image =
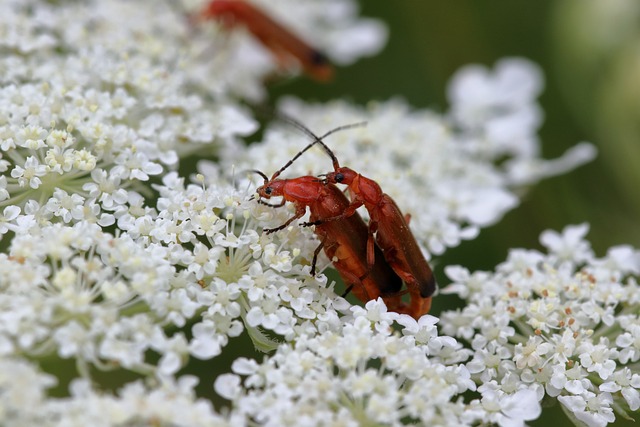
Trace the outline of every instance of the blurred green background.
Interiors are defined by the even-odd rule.
[[[383,20],[390,28],[389,42],[381,54],[339,70],[333,83],[322,85],[303,79],[278,84],[270,89],[273,97],[290,94],[317,101],[344,98],[360,103],[402,96],[416,108],[447,109],[446,84],[453,73],[463,65],[477,62],[492,67],[498,59],[509,56],[525,57],[539,64],[545,74],[546,86],[540,102],[545,113],[545,121],[540,133],[544,158],[555,158],[576,143],[586,140],[595,144],[599,152],[596,160],[568,174],[545,180],[529,190],[519,207],[509,213],[497,224],[482,231],[481,236],[436,258],[436,274],[442,284],[446,284],[442,267],[451,264],[461,264],[472,269],[491,270],[506,257],[509,248],[541,248],[538,238],[544,229],[562,230],[567,224],[591,223],[589,238],[597,255],[604,255],[609,247],[626,243],[640,248],[640,231],[636,223],[640,206],[640,196],[636,188],[639,180],[640,136],[640,4],[637,0],[491,0],[423,1],[415,0],[361,1],[362,14]],[[531,425],[571,425],[557,406]],[[457,303],[452,298],[439,297],[434,300],[433,315]],[[615,425],[632,425],[618,420]]]

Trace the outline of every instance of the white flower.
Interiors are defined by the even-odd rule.
[[[100,344],[97,353],[98,356],[104,359],[116,361],[126,368],[131,369],[143,364],[144,358],[144,353],[150,348],[154,330],[154,326],[151,320],[143,315],[138,315],[113,325],[106,331],[106,335]]]
[[[589,243],[583,240],[590,228],[587,223],[576,226],[569,226],[564,229],[562,235],[553,231],[547,231],[543,232],[540,238],[540,242],[548,249],[550,253],[556,255],[560,261],[568,261],[581,262],[588,261],[594,257]]]
[[[214,323],[209,320],[206,320],[193,326],[192,330],[193,338],[190,342],[189,347],[189,352],[199,359],[208,359],[218,355],[221,353],[221,348],[226,342],[224,335],[218,333]]]
[[[290,251],[277,251],[276,245],[267,245],[263,251],[263,259],[265,263],[269,265],[275,270],[279,272],[284,272],[292,270],[292,261],[293,261]]]
[[[84,201],[83,197],[77,194],[73,194],[69,195],[66,191],[59,189],[55,189],[53,196],[49,200],[44,207],[45,211],[50,213],[57,217],[60,217],[65,223],[69,223],[72,219],[77,220],[83,219],[84,215],[83,205]]]
[[[491,345],[486,349],[476,350],[471,361],[465,365],[471,374],[479,374],[478,376],[484,384],[485,383],[501,376],[505,373],[513,370],[513,363],[510,359],[512,358],[511,352],[505,347],[495,345]]]
[[[42,422],[44,413],[41,408],[46,404],[47,390],[56,384],[55,378],[51,375],[43,373],[33,364],[23,360],[1,357],[0,362],[0,386],[2,390],[0,402],[0,419],[4,425],[32,425]]]
[[[587,378],[588,374],[580,364],[576,364],[568,370],[565,364],[558,364],[553,367],[553,373],[547,386],[547,391],[550,395],[555,397],[565,390],[572,394],[579,395],[591,389],[591,383]]]
[[[16,136],[15,141],[17,146],[27,148],[30,150],[37,150],[44,147],[44,140],[47,136],[47,130],[39,126],[35,125],[29,125],[22,128],[18,129],[14,136]]]
[[[492,281],[489,273],[480,271],[471,274],[467,269],[460,266],[445,266],[445,274],[454,281],[439,291],[444,294],[456,294],[463,298],[467,298],[470,291],[477,292],[481,289],[483,293],[489,294],[493,294],[500,291],[500,287],[495,285]]]
[[[215,379],[214,386],[214,390],[221,396],[226,399],[230,400],[235,399],[240,396],[241,390],[240,376],[232,374],[222,374]]]
[[[603,427],[615,420],[615,416],[610,405],[613,401],[609,393],[604,393],[597,395],[588,391],[578,396],[559,396],[558,399],[578,420],[590,427]]]
[[[612,393],[620,392],[626,401],[631,411],[637,411],[640,407],[640,375],[636,373],[632,373],[630,369],[624,368],[623,370],[617,371],[612,375],[612,381],[605,382],[599,386],[600,391]]]
[[[495,423],[502,427],[508,427],[525,426],[524,421],[530,420],[534,420],[540,416],[541,412],[541,407],[535,392],[531,390],[523,389],[511,394],[505,394],[498,391],[490,390],[484,390],[480,404],[485,413],[481,417],[484,422]]]
[[[0,235],[6,234],[9,230],[15,228],[9,223],[17,218],[21,211],[18,206],[11,205],[4,208],[2,215],[0,215]]]
[[[411,336],[415,339],[417,343],[424,344],[428,344],[432,338],[437,337],[437,328],[435,326],[439,319],[430,315],[426,315],[417,320],[417,321],[410,316],[406,315],[397,316],[396,322],[405,327],[402,331],[403,335],[407,336]]]
[[[573,332],[569,330],[565,330],[562,335],[555,334],[549,339],[550,343],[555,344],[553,351],[553,358],[558,362],[562,363],[566,363],[569,359],[573,357],[576,349],[576,339]]]
[[[83,185],[83,190],[87,191],[90,197],[100,200],[99,201],[105,209],[112,209],[116,206],[123,205],[127,200],[127,192],[120,187],[121,180],[116,177],[109,177],[106,171],[99,169],[95,169],[91,171],[91,176],[94,182],[89,182]]]
[[[617,357],[617,351],[611,348],[607,339],[602,337],[600,344],[594,345],[586,343],[581,346],[576,350],[579,355],[581,365],[589,372],[597,372],[601,379],[606,380],[612,375],[616,368],[616,363],[614,359]]]
[[[373,323],[380,325],[381,330],[386,330],[396,318],[398,315],[393,312],[388,312],[385,304],[381,297],[375,300],[371,300],[366,303],[364,308],[357,306],[353,306],[351,310],[356,319],[363,317]]]
[[[169,338],[158,331],[155,336],[152,342],[152,347],[163,355],[158,363],[158,371],[160,375],[168,377],[175,374],[182,366],[189,352],[187,340],[183,334],[176,334]]]
[[[640,360],[640,324],[630,324],[626,333],[619,335],[616,339],[616,345],[621,348],[619,355],[619,358],[622,363],[635,362]]]
[[[17,179],[18,183],[21,187],[29,186],[33,189],[38,189],[42,182],[40,178],[47,173],[47,167],[39,163],[35,157],[31,156],[25,160],[24,167],[17,165],[11,170],[11,177]]]

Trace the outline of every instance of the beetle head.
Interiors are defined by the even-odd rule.
[[[265,183],[256,190],[260,198],[269,199],[273,197],[278,197],[283,195],[285,182],[284,180],[277,179],[275,180],[265,181]]]
[[[357,173],[351,169],[347,167],[339,167],[333,172],[331,172],[325,175],[326,182],[333,183],[349,185],[353,182],[357,175]]]

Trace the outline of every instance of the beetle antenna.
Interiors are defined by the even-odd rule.
[[[245,172],[258,174],[259,175],[264,179],[265,185],[269,180],[269,179],[264,173],[259,170],[252,169],[250,170],[246,170]]]
[[[359,127],[363,127],[367,125],[367,121],[363,121],[350,124],[339,126],[327,132],[323,135],[319,137],[316,136],[311,133],[312,137],[315,138],[313,142],[308,145],[303,151],[305,151],[312,147],[314,144],[319,143],[325,150],[332,160],[334,170],[337,170],[340,166],[337,158],[331,149],[325,144],[323,140],[330,135],[339,131],[351,129]]]
[[[340,167],[338,159],[330,148],[324,143],[323,139],[336,132],[364,126],[368,123],[366,121],[343,125],[335,128],[327,132],[322,136],[318,136],[300,122],[280,112],[278,116],[279,119],[293,126],[304,133],[312,139],[314,140],[298,153],[278,171],[272,176],[272,180],[278,176],[298,158],[317,143],[321,145],[332,160],[334,170],[336,170]]]

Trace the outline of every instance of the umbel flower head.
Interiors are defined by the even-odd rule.
[[[640,303],[637,276],[640,271],[640,252],[627,246],[613,247],[603,258],[597,258],[584,239],[588,226],[566,227],[562,234],[547,230],[540,236],[547,253],[516,248],[494,272],[470,272],[462,267],[447,267],[447,273],[454,282],[442,292],[459,294],[466,302],[465,309],[441,313],[440,335],[435,327],[439,320],[427,315],[416,321],[407,316],[387,312],[381,301],[370,301],[365,308],[355,307],[337,324],[333,323],[317,336],[299,335],[293,343],[280,346],[275,354],[261,363],[245,359],[238,359],[232,367],[234,373],[217,377],[215,391],[232,402],[232,414],[267,425],[284,425],[303,415],[304,424],[319,425],[328,420],[353,425],[417,423],[424,425],[463,425],[494,424],[504,426],[521,425],[540,416],[542,400],[557,400],[570,418],[580,425],[603,426],[616,420],[615,412],[624,418],[640,408],[640,377],[634,368],[640,357],[637,335]]]
[[[336,423],[347,425],[398,425],[406,423],[445,425],[473,425],[480,421],[495,422],[501,425],[516,425],[524,420],[535,419],[541,411],[536,394],[525,385],[506,393],[497,387],[482,392],[482,400],[476,398],[467,404],[460,398],[464,392],[477,390],[464,363],[472,352],[449,337],[438,337],[435,325],[438,319],[425,315],[417,322],[408,316],[388,313],[381,301],[370,301],[365,308],[353,307],[351,315],[343,318],[343,324],[316,337],[299,336],[294,345],[281,346],[273,357],[260,364],[250,360],[238,359],[233,366],[235,374],[223,375],[216,380],[216,391],[233,402],[234,413],[270,426],[291,424],[296,420],[306,425],[318,425]],[[395,321],[403,327],[401,333],[391,331],[390,325]]]
[[[638,332],[640,305],[640,288],[636,280],[640,270],[640,252],[628,246],[613,247],[603,258],[597,258],[584,238],[588,230],[588,225],[568,226],[562,233],[545,231],[540,238],[548,253],[531,250],[512,250],[504,263],[498,265],[495,272],[471,272],[461,267],[447,267],[447,274],[453,281],[442,293],[456,293],[465,300],[465,307],[459,311],[443,313],[441,318],[442,332],[467,341],[476,354],[467,366],[473,378],[484,383],[504,386],[513,381],[530,385],[540,399],[557,398],[569,417],[590,426],[603,426],[615,420],[614,410],[623,416],[640,408],[640,376],[634,367],[640,359]]]
[[[0,424],[7,425],[302,425],[387,423],[520,425],[539,416],[542,399],[557,399],[572,417],[592,426],[613,421],[614,411],[638,410],[638,377],[633,368],[640,358],[636,250],[616,247],[604,258],[596,258],[584,240],[585,227],[542,234],[548,254],[519,250],[493,272],[471,273],[460,267],[446,269],[454,283],[448,289],[468,302],[464,309],[416,319],[388,311],[380,299],[352,307],[324,274],[309,275],[318,242],[312,228],[293,226],[269,236],[261,230],[284,223],[291,215],[290,205],[276,210],[252,200],[255,184],[238,171],[246,169],[277,170],[310,141],[277,123],[269,124],[263,141],[248,148],[239,141],[258,127],[244,101],[265,97],[264,77],[280,71],[278,59],[242,28],[230,31],[222,22],[193,23],[188,17],[205,2],[108,1],[58,2],[6,0],[0,20],[0,209]],[[362,107],[339,101],[315,106],[289,97],[280,107],[318,133],[346,123],[368,120],[367,127],[334,134],[328,142],[342,162],[377,180],[412,218],[411,227],[425,251],[437,255],[471,237],[516,205],[521,187],[570,169],[592,158],[593,147],[582,143],[555,161],[541,159],[536,133],[542,117],[536,99],[543,85],[539,69],[528,61],[508,58],[490,69],[473,65],[458,72],[449,87],[450,110],[443,114],[414,109],[397,100]],[[380,22],[360,18],[351,0],[311,2],[280,0],[254,3],[326,52],[339,65],[378,51],[386,36]],[[234,354],[231,372],[218,360],[242,334],[250,337],[255,348],[271,353],[261,362]],[[312,150],[293,164],[287,174],[326,173],[330,164],[322,151]],[[199,164],[199,175],[187,170],[185,159],[195,152],[216,160]],[[184,373],[196,358],[211,366],[197,378]],[[201,391],[213,386],[221,398],[213,403]],[[329,260],[320,258],[319,272],[329,268]],[[103,380],[105,372],[115,371],[114,382]],[[62,360],[69,370],[56,369]]]
[[[81,211],[96,213],[94,221],[103,226],[113,225],[118,209],[131,201],[127,189],[146,191],[142,182],[178,165],[179,158],[199,149],[240,150],[236,137],[252,133],[257,126],[234,96],[258,97],[262,91],[262,79],[275,69],[276,60],[267,55],[264,67],[253,67],[250,60],[257,55],[241,55],[233,61],[224,60],[228,54],[240,53],[253,42],[244,32],[238,41],[228,40],[215,24],[194,27],[187,18],[189,12],[201,5],[164,2],[144,2],[137,4],[120,1],[51,4],[35,1],[5,1],[1,22],[4,36],[0,43],[3,54],[0,60],[0,172],[0,203],[19,207],[48,219],[56,217],[68,223],[82,216]],[[310,32],[321,27],[326,39],[322,46],[329,54],[348,62],[378,49],[384,40],[384,31],[377,21],[359,21],[348,1],[334,0],[330,7],[290,7],[292,2],[282,1],[279,9]],[[340,51],[331,39],[350,38],[345,29],[352,31],[352,38],[360,40],[350,51]]]

